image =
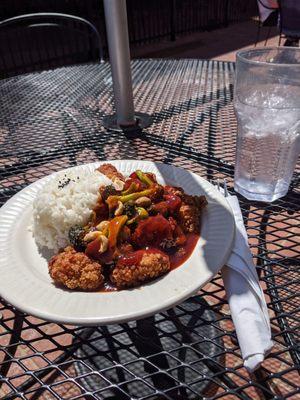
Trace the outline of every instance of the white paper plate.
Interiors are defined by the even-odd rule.
[[[186,170],[168,165],[146,161],[128,160],[109,161],[126,176],[137,169],[156,173],[160,182],[182,187],[189,194],[206,194],[208,206],[203,216],[201,237],[193,253],[186,262],[163,277],[138,288],[116,292],[100,293],[79,292],[60,289],[54,285],[48,273],[47,261],[40,255],[29,227],[32,223],[32,203],[38,191],[53,175],[42,179],[30,185],[11,198],[0,210],[0,294],[7,301],[23,311],[46,320],[77,325],[102,325],[142,318],[176,305],[193,294],[213,277],[221,268],[229,257],[233,243],[235,226],[231,210],[223,196],[209,183],[197,175]],[[92,170],[101,164],[101,162],[79,166],[75,168]]]

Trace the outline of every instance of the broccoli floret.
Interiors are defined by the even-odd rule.
[[[136,214],[136,210],[135,206],[133,202],[128,202],[124,204],[124,206],[123,215],[127,215],[129,220],[130,219],[133,218]]]
[[[84,251],[86,246],[83,240],[84,237],[86,233],[83,227],[82,227],[78,225],[71,227],[68,234],[69,240],[70,242],[77,251]]]
[[[101,191],[101,196],[104,202],[105,201],[106,201],[109,196],[117,195],[118,193],[114,186],[113,185],[109,185],[102,188],[101,187],[100,193]]]

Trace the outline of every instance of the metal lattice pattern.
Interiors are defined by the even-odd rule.
[[[251,377],[244,369],[221,279],[218,275],[195,297],[168,311],[139,322],[87,329],[50,323],[19,312],[3,300],[0,306],[0,355],[1,381],[0,398],[5,399],[150,399],[228,399],[299,398],[299,320],[299,263],[300,251],[299,238],[300,228],[298,168],[287,196],[271,204],[250,202],[240,198],[251,246],[268,302],[275,346],[259,371]],[[0,82],[0,205],[25,186],[50,173],[77,164],[115,158],[132,158],[159,161],[190,169],[207,179],[226,178],[232,187],[236,126],[232,104],[234,64],[228,63],[193,60],[179,61],[152,60],[132,62],[136,111],[152,114],[155,122],[138,137],[127,137],[123,134],[105,131],[101,124],[102,117],[113,112],[112,82],[108,64],[77,66],[17,77]]]

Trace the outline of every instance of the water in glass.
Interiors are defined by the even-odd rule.
[[[255,94],[254,90],[243,103],[238,98],[235,99],[235,109],[238,122],[238,132],[235,177],[235,189],[247,198],[264,201],[272,201],[283,196],[287,193],[292,174],[295,166],[300,149],[300,121],[299,108],[286,108],[287,99],[280,96],[280,92],[276,90],[273,94],[267,93],[264,99],[262,90]]]

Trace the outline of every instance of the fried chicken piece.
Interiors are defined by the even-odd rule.
[[[112,164],[106,163],[104,164],[102,164],[97,170],[106,176],[113,181],[117,178],[124,182],[125,182],[125,178],[124,177]]]
[[[102,268],[100,264],[92,260],[82,252],[77,252],[72,246],[68,246],[60,253],[52,257],[49,262],[49,273],[51,277],[55,282],[63,285],[70,289],[94,290],[99,288],[103,284],[104,278],[102,274]]]
[[[152,201],[158,201],[163,199],[164,190],[163,186],[159,185],[160,184],[155,184],[153,187],[152,185],[153,193],[149,195]]]
[[[165,185],[164,190],[166,194],[175,195],[179,197],[182,201],[184,203],[193,206],[195,206],[201,209],[207,205],[206,197],[203,195],[199,196],[186,194],[182,188],[180,187],[171,186]]]
[[[158,213],[164,216],[172,215],[176,214],[182,203],[181,199],[179,196],[172,194],[167,194],[165,195],[164,196],[164,200],[160,202],[153,205],[151,209],[152,213]]]
[[[184,193],[181,198],[182,198],[183,203],[199,208],[200,210],[202,209],[208,204],[205,196],[203,195],[199,196],[193,195],[189,195]]]
[[[185,233],[199,233],[200,231],[200,213],[198,208],[190,205],[184,204],[180,207],[178,214],[178,217],[179,223]]]
[[[180,187],[178,187],[166,185],[165,187],[164,185],[164,190],[166,194],[176,195],[177,196],[181,198],[184,194],[184,190]]]
[[[201,214],[202,210],[207,204],[205,196],[193,196],[184,194],[182,197],[183,202],[179,209],[178,214],[178,221],[180,225],[185,233],[195,233],[199,234],[200,232],[201,218]]]
[[[170,264],[169,257],[165,254],[155,249],[150,249],[146,250],[139,250],[124,256],[119,259],[110,277],[112,281],[117,287],[119,289],[137,286],[143,282],[145,282],[155,278],[169,271],[170,269]]]

